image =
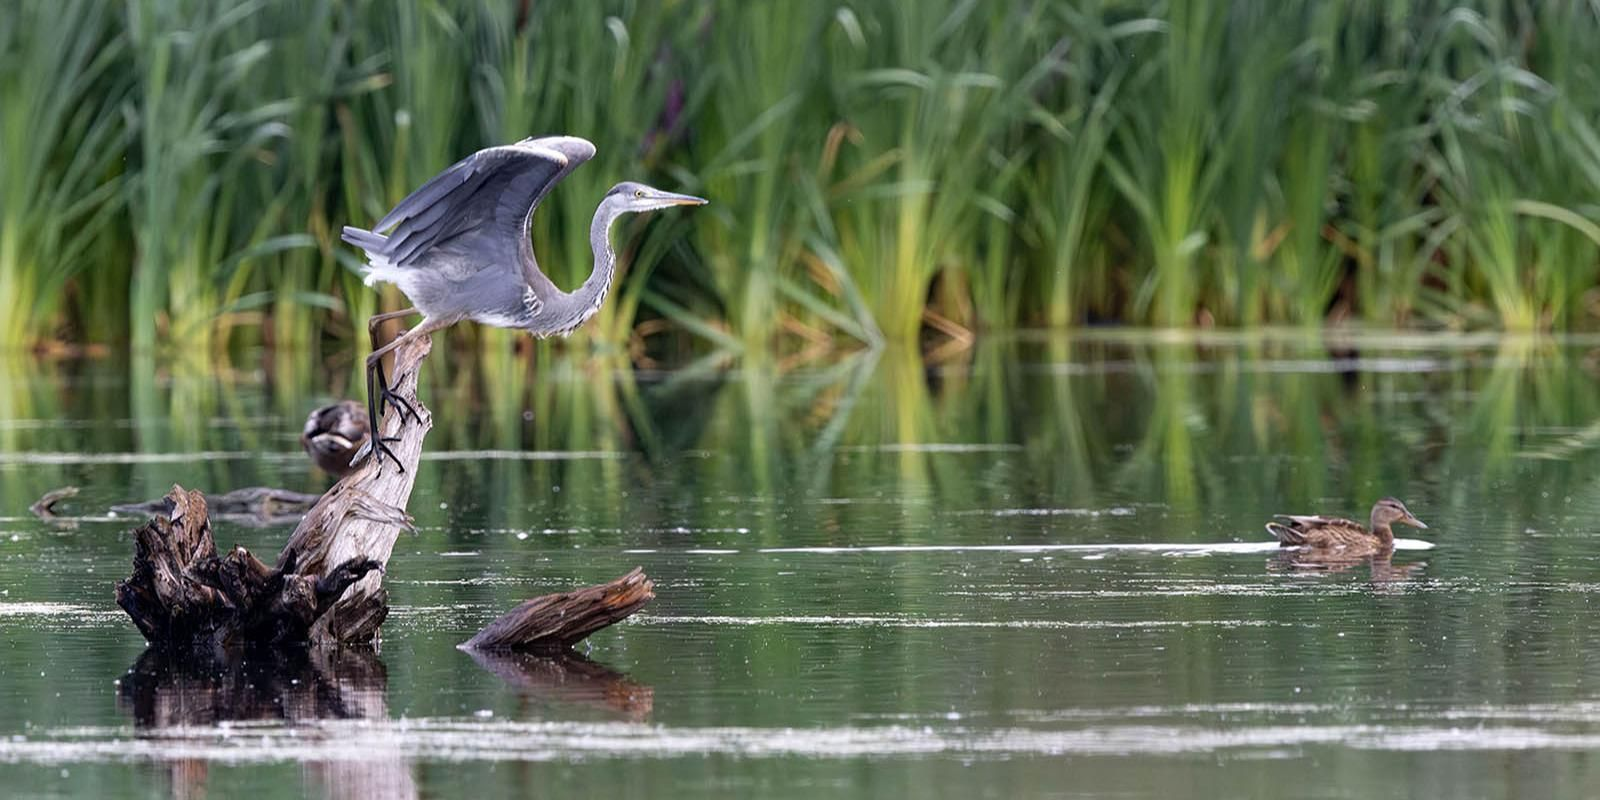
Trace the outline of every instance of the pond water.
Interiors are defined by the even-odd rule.
[[[0,778],[8,796],[506,796],[1113,796],[1516,797],[1584,794],[1600,780],[1600,627],[1591,624],[1600,583],[1600,342],[1373,334],[1327,339],[1295,335],[1175,337],[1107,331],[1067,339],[991,341],[942,364],[888,351],[800,369],[713,361],[676,371],[635,371],[599,361],[550,361],[536,372],[458,373],[436,352],[423,397],[437,416],[411,506],[420,531],[402,536],[387,574],[394,607],[379,654],[318,654],[204,674],[152,657],[111,596],[130,564],[132,517],[106,515],[109,504],[160,497],[173,482],[213,492],[257,484],[316,492],[328,483],[297,451],[300,422],[352,373],[249,364],[218,371],[121,362],[7,363],[0,373]],[[567,661],[476,660],[454,646],[523,598],[614,577],[637,564],[656,580],[658,599],[634,620],[599,633]],[[1280,557],[1260,525],[1274,512],[1361,516],[1382,495],[1400,496],[1429,526],[1385,563],[1307,570]],[[217,522],[217,540],[274,555],[291,527]],[[83,519],[47,525],[26,511],[39,494],[70,483],[83,489],[63,507]]]

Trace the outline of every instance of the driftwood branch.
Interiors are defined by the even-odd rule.
[[[460,647],[470,651],[520,651],[544,654],[562,653],[587,636],[633,614],[654,598],[653,584],[638,567],[612,582],[568,592],[550,594],[527,601],[491,623]]]

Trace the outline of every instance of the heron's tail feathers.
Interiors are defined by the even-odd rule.
[[[386,243],[388,237],[371,231],[350,226],[344,226],[342,230],[342,239],[346,242],[357,246],[370,252],[381,251]]]
[[[341,239],[346,242],[361,248],[368,253],[369,260],[373,263],[364,271],[364,283],[370,286],[379,280],[384,280],[372,268],[388,262],[383,252],[389,237],[368,230],[350,226],[343,226]]]

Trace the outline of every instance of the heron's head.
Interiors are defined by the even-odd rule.
[[[645,212],[673,206],[694,206],[707,204],[707,200],[697,197],[669,192],[635,182],[622,182],[613,187],[607,195],[604,201],[616,204],[623,212]]]

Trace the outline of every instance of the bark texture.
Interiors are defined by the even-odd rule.
[[[633,614],[654,598],[654,583],[637,567],[625,575],[608,583],[567,592],[545,595],[525,602],[488,625],[461,647],[470,651],[518,651],[542,654],[562,654],[574,644],[596,631],[615,623]]]
[[[237,646],[374,644],[388,612],[388,595],[381,582],[399,532],[413,528],[406,509],[432,418],[416,397],[418,367],[432,347],[425,337],[398,348],[390,375],[395,392],[408,400],[416,416],[390,408],[380,429],[396,459],[368,456],[318,499],[301,520],[271,567],[240,546],[220,554],[214,540],[205,496],[177,486],[152,509],[156,516],[135,532],[133,575],[117,584],[116,599],[151,644],[161,650],[182,649],[206,651],[210,658]],[[462,647],[468,650],[560,654],[587,636],[634,613],[653,598],[653,584],[638,568],[607,584],[531,599],[489,625]],[[40,500],[44,514],[70,493]]]

